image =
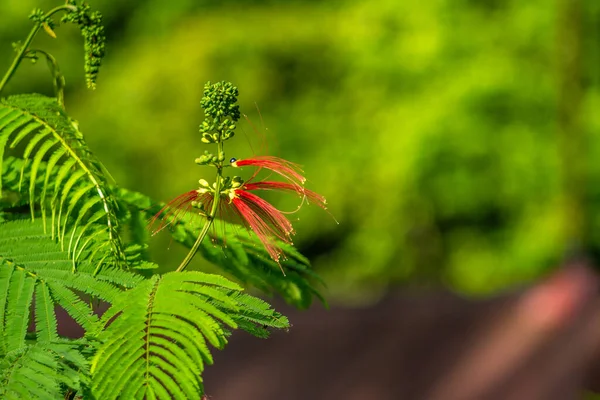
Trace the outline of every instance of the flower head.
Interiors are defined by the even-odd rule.
[[[304,201],[315,204],[326,210],[326,201],[323,196],[313,191],[306,189],[300,184],[306,180],[302,175],[300,167],[296,164],[277,157],[258,157],[251,159],[230,162],[239,166],[253,166],[258,168],[251,178],[245,181],[236,176],[232,178],[226,177],[218,194],[220,198],[220,206],[217,214],[235,215],[240,223],[255,234],[264,246],[271,258],[277,262],[285,256],[277,240],[288,244],[292,244],[293,227],[286,214],[255,193],[262,191],[275,191],[294,194],[301,198],[301,206]],[[215,185],[211,186],[204,180],[200,180],[200,187],[195,190],[182,194],[170,202],[154,216],[151,222],[155,223],[164,219],[177,219],[181,214],[195,208],[207,211],[211,209],[215,198]],[[257,173],[262,167],[277,173],[288,180],[288,182],[269,180],[256,180]],[[168,224],[163,221],[154,232],[162,230]]]
[[[195,160],[196,164],[216,167],[216,178],[212,185],[202,178],[199,182],[199,188],[183,194],[171,201],[150,220],[153,227],[160,220],[156,233],[164,228],[170,221],[178,219],[182,212],[189,211],[192,207],[200,210],[200,214],[206,216],[206,222],[190,251],[176,271],[181,271],[188,265],[216,218],[232,215],[250,231],[254,232],[272,259],[279,263],[280,259],[285,256],[280,243],[292,244],[293,227],[286,214],[255,193],[262,191],[277,191],[295,194],[302,199],[297,211],[307,200],[326,210],[324,197],[303,187],[306,181],[301,168],[298,164],[273,156],[258,156],[239,160],[232,158],[227,166],[223,148],[224,142],[234,136],[235,124],[240,116],[237,104],[238,89],[229,82],[219,82],[212,85],[209,81],[204,89],[204,96],[201,102],[206,118],[200,126],[201,140],[205,143],[216,144],[217,154],[206,152]],[[250,178],[245,180],[238,176],[225,176],[226,167],[250,167],[255,169]],[[279,175],[284,181],[266,180],[258,180],[257,175],[264,169]]]

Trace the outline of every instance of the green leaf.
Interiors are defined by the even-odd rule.
[[[6,351],[11,351],[23,347],[25,343],[25,337],[29,323],[29,318],[30,306],[33,300],[33,294],[35,286],[35,279],[27,275],[23,269],[18,269],[13,265],[6,265],[2,268],[11,268],[13,269],[9,284],[8,297],[2,300],[6,301],[7,314],[4,323],[4,335],[3,342],[6,343]]]
[[[57,331],[57,325],[56,316],[54,310],[54,302],[51,297],[50,292],[46,283],[42,281],[36,286],[35,307],[35,311],[37,334],[38,341],[43,342],[49,342],[54,341],[58,338]]]
[[[85,357],[81,353],[82,341],[55,341],[53,342],[44,342],[23,346],[8,353],[0,360],[0,398],[5,399],[64,399],[63,385],[75,391],[81,391],[88,382],[89,367]]]
[[[257,331],[261,329],[257,324],[263,324],[279,328],[288,327],[287,320],[274,311],[265,303],[250,296],[240,294],[241,288],[236,284],[220,276],[190,271],[155,276],[120,296],[101,319],[102,329],[98,329],[98,338],[102,343],[92,362],[92,393],[96,398],[109,399],[125,398],[132,399],[154,398],[159,399],[184,398],[199,398],[203,395],[202,374],[205,363],[212,363],[212,358],[207,342],[220,350],[227,342],[228,330],[238,328],[237,320]]]
[[[142,276],[120,269],[106,267],[96,273],[97,265],[89,259],[88,254],[84,254],[75,271],[71,258],[52,237],[50,233],[44,233],[42,221],[38,218],[34,221],[26,220],[18,220],[0,223],[0,294],[5,294],[0,300],[0,330],[3,334],[2,342],[8,351],[23,347],[30,320],[29,310],[35,296],[35,317],[37,337],[39,341],[54,341],[57,336],[57,322],[54,312],[55,306],[60,306],[79,324],[86,330],[92,330],[99,321],[91,306],[82,299],[82,294],[109,302],[113,301],[122,293],[123,289],[133,287],[143,280]]]
[[[47,194],[52,193],[52,198],[49,203],[52,211],[52,233],[57,235],[63,244],[68,231],[77,229],[84,220],[84,216],[99,211],[103,213],[103,225],[97,224],[94,231],[86,231],[87,236],[93,235],[97,230],[101,230],[103,237],[111,246],[110,260],[123,266],[126,262],[118,229],[115,204],[108,187],[107,179],[100,164],[91,153],[83,140],[83,136],[55,99],[36,94],[11,96],[0,100],[0,164],[4,164],[4,150],[8,142],[13,149],[22,143],[26,143],[22,158],[21,170],[17,192],[21,192],[21,184],[26,178],[29,182],[29,202],[33,219],[35,215],[35,206],[39,204],[44,222],[47,211]],[[1,177],[0,190],[9,183],[5,174],[0,168]],[[42,163],[47,157],[46,171],[42,171]],[[88,203],[90,196],[99,200],[95,203]],[[41,187],[40,196],[35,196],[39,183]],[[75,257],[80,253],[74,249],[71,254]],[[75,225],[69,217],[75,213]],[[38,181],[38,176],[41,172],[44,178]],[[54,191],[48,187],[53,184]],[[52,173],[55,179],[51,180]]]

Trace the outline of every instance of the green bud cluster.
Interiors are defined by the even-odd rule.
[[[56,35],[54,31],[55,25],[53,20],[50,15],[45,14],[42,10],[38,8],[33,10],[31,14],[29,15],[29,19],[35,22],[43,28],[47,34],[53,38],[56,38]],[[32,61],[36,61],[33,58]]]
[[[221,151],[218,156],[212,155],[214,154],[207,152],[209,151],[205,151],[203,155],[195,159],[195,163],[201,165],[206,165],[211,164],[215,165],[219,162],[223,162],[225,158],[224,154],[225,153]]]
[[[226,192],[230,189],[235,189],[239,188],[243,185],[244,181],[241,177],[237,176],[232,176],[234,177],[225,176],[227,177],[224,177],[222,185],[223,185],[222,192]]]
[[[211,187],[208,182],[204,179],[200,179],[199,182],[199,187],[198,191],[202,193],[204,193],[213,191]]]
[[[213,164],[217,162],[217,157],[207,151],[205,151],[203,155],[195,159],[195,163],[199,165],[202,165]]]
[[[203,97],[201,101],[201,105],[204,110],[206,115],[213,118],[226,117],[230,117],[234,122],[240,119],[239,105],[237,107],[237,98],[239,94],[238,89],[229,82],[222,81],[212,84],[209,82],[206,83],[204,89]]]
[[[41,23],[45,22],[45,14],[41,9],[37,8],[33,10],[28,17],[31,20],[35,22]]]
[[[200,126],[200,132],[202,135],[202,141],[206,143],[217,143],[228,139],[234,136],[234,132],[236,128],[235,122],[239,121],[240,115],[239,107],[237,103],[238,89],[229,82],[223,82],[212,84],[208,81],[204,88],[203,97],[201,101],[201,106],[204,110],[206,118]]]
[[[51,17],[46,15],[41,9],[37,8],[36,7],[31,13],[28,18],[33,21],[40,24],[41,25],[46,24],[50,29],[54,29],[55,28],[55,24]]]
[[[75,0],[68,0],[67,4],[75,6],[76,9],[65,14],[62,18],[61,22],[73,23],[78,25],[84,39],[85,65],[86,81],[88,88],[95,89],[95,84],[101,63],[105,53],[105,44],[106,40],[104,27],[102,24],[102,15],[97,11],[92,12],[90,6],[85,3],[77,5]]]
[[[237,176],[229,177],[231,176],[226,176],[222,178],[221,185],[219,190],[220,194],[226,194],[230,192],[243,186],[244,181],[241,177]],[[208,193],[216,193],[216,182],[211,185],[205,179],[201,179],[197,182],[199,183],[199,187],[196,191],[201,194]]]

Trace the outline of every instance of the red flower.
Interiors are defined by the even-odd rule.
[[[259,168],[251,178],[244,182],[239,178],[228,180],[229,186],[223,187],[219,194],[219,201],[217,213],[221,216],[227,214],[237,216],[244,226],[255,233],[273,260],[278,262],[284,254],[282,249],[277,245],[277,240],[290,244],[292,243],[291,237],[294,233],[292,225],[283,212],[279,210],[262,198],[251,192],[263,190],[290,192],[296,194],[304,201],[312,202],[326,210],[326,202],[324,197],[303,187],[305,180],[299,165],[280,158],[268,156],[263,156],[242,160],[231,159],[230,162],[233,167],[251,166]],[[215,194],[206,181],[201,180],[199,189],[182,194],[170,202],[157,213],[151,220],[151,226],[161,220],[159,227],[153,233],[161,230],[172,221],[176,220],[182,212],[189,211],[192,206],[200,207],[207,213],[211,210],[215,199]],[[262,167],[275,172],[290,182],[268,181],[253,181]]]

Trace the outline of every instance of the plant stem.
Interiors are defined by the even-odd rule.
[[[23,58],[29,46],[42,26],[42,23],[36,23],[25,40],[8,70],[0,82],[0,94],[7,83],[15,72]],[[49,17],[58,12],[64,10],[73,10],[74,7],[71,5],[63,5],[54,8],[47,13],[45,17]]]
[[[206,236],[213,222],[217,212],[220,200],[220,195],[222,180],[222,170],[223,166],[220,160],[217,169],[217,173],[215,185],[214,200],[210,212],[207,217],[207,220],[191,249],[176,270],[176,272],[180,272],[184,270],[194,257],[202,242]],[[217,142],[218,150],[217,154],[221,154],[223,150],[223,145],[222,141]]]
[[[29,53],[34,54],[34,55],[38,53],[43,55],[46,59],[47,63],[53,78],[53,82],[56,99],[63,109],[65,108],[64,103],[64,94],[65,80],[63,75],[61,74],[60,69],[56,60],[53,56],[44,50],[37,49],[35,50],[29,50],[24,54],[26,55]]]

